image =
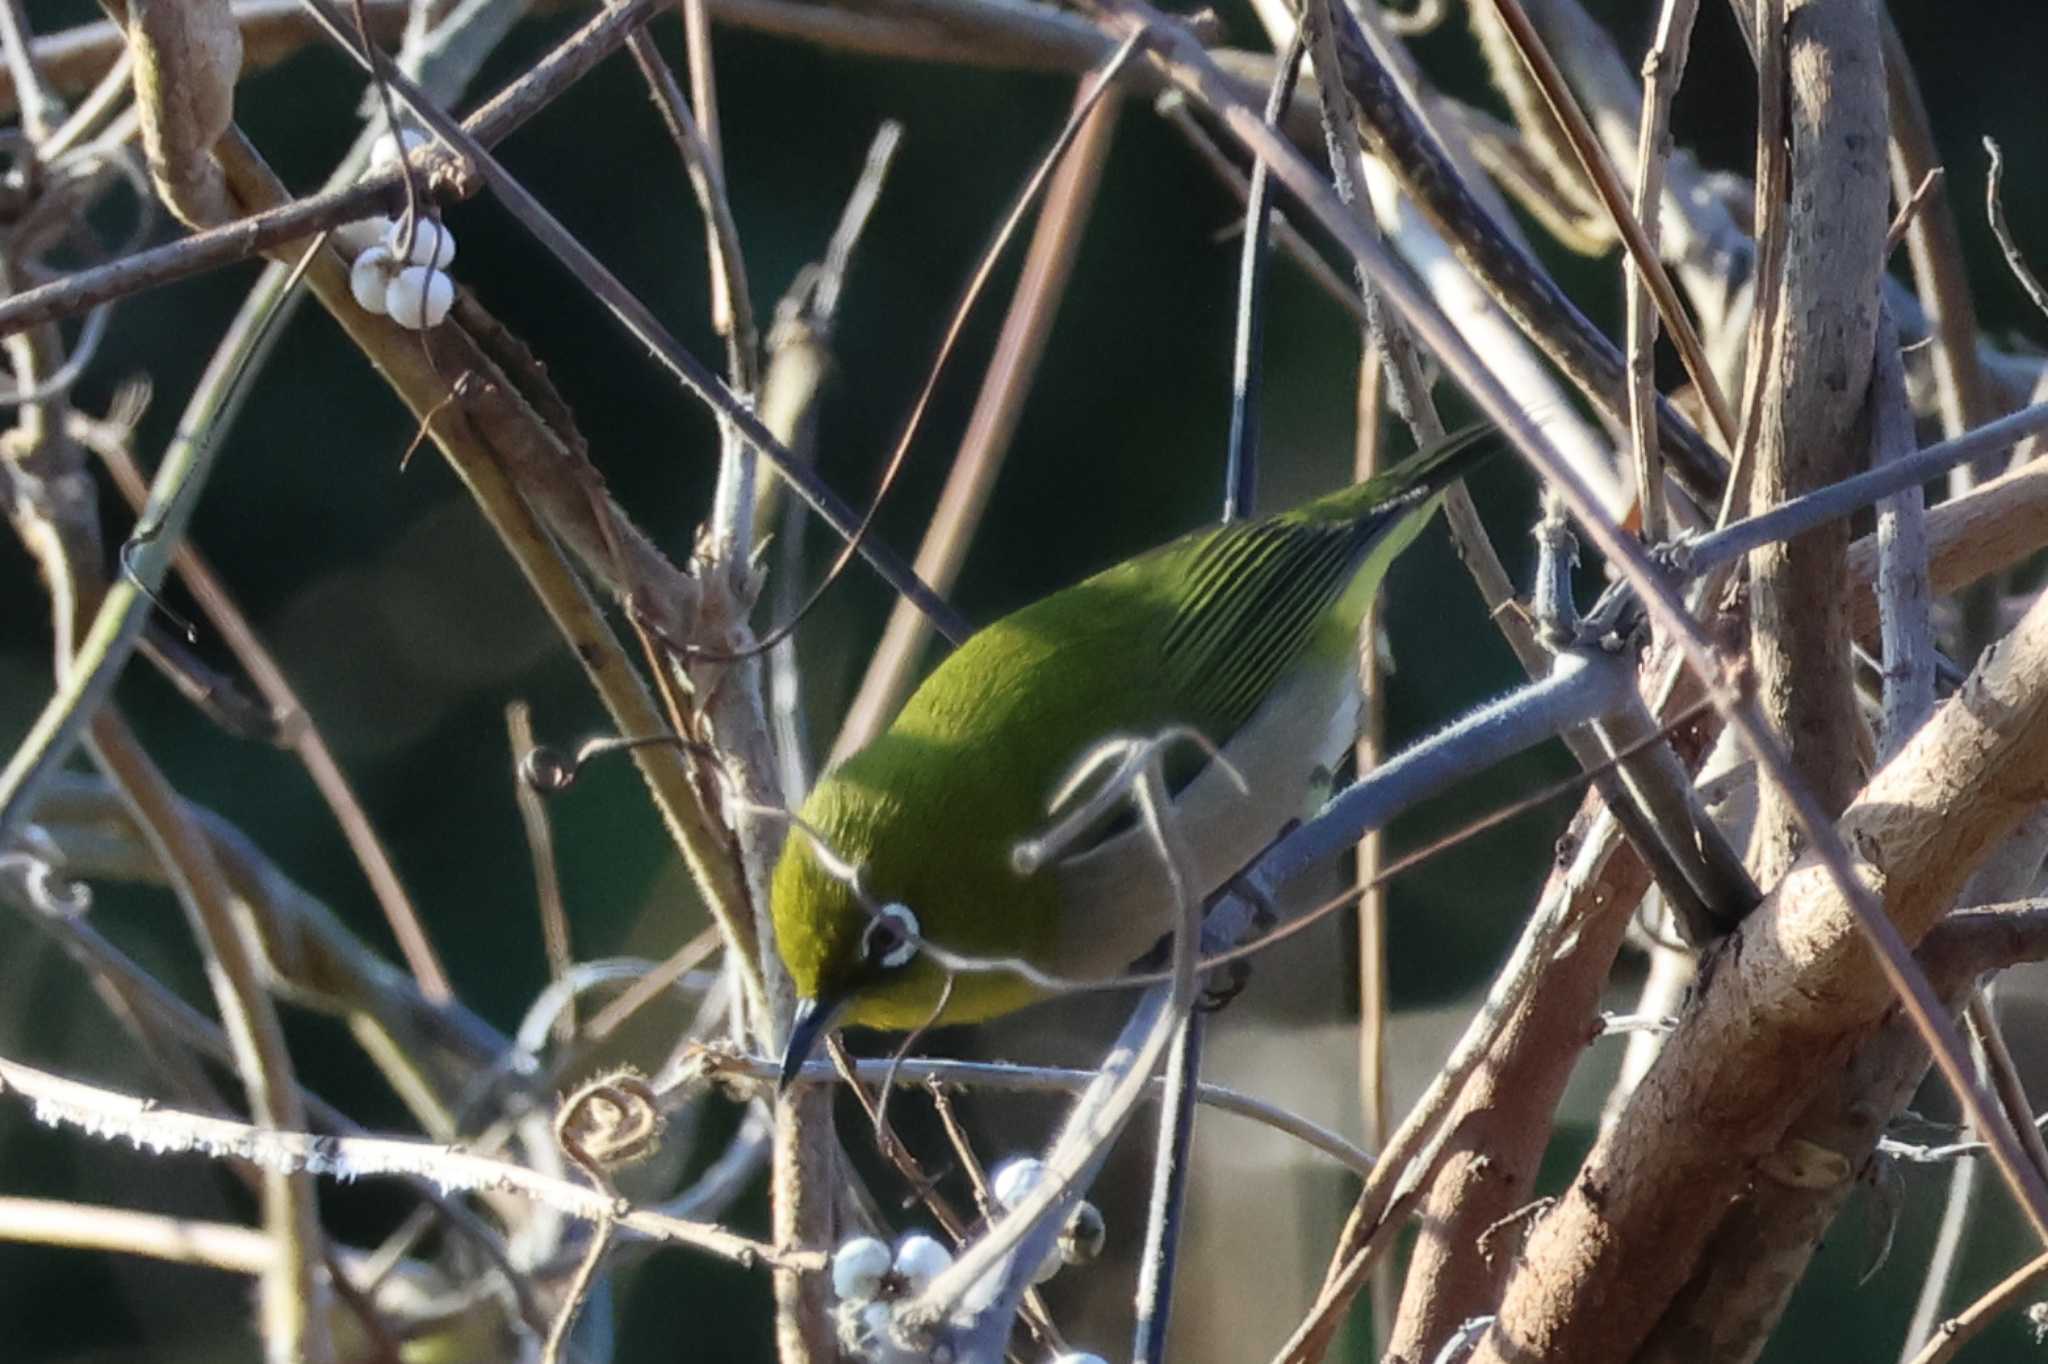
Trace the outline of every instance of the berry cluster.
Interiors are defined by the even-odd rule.
[[[438,325],[447,315],[454,300],[454,284],[446,272],[456,255],[453,235],[438,221],[423,217],[389,223],[376,243],[361,251],[353,262],[350,279],[352,293],[359,306],[372,313],[389,316],[402,327],[419,331]],[[402,133],[402,142],[387,134],[376,139],[371,154],[372,171],[393,163],[428,141],[421,133],[408,129]]]

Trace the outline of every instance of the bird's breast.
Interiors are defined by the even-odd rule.
[[[1212,760],[1173,798],[1172,811],[1193,864],[1191,883],[1205,897],[1234,875],[1287,824],[1327,796],[1330,779],[1357,734],[1358,692],[1355,673],[1341,662],[1303,665],[1274,691],[1235,734],[1221,738],[1220,760]],[[1100,980],[1120,973],[1173,927],[1179,908],[1157,844],[1141,825],[1134,825],[1054,865],[1062,905],[1051,971]]]

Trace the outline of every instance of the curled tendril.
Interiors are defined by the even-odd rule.
[[[553,1122],[556,1139],[566,1155],[595,1176],[637,1162],[659,1148],[664,1123],[658,1097],[644,1076],[628,1067],[602,1074],[569,1095],[562,1103]]]
[[[651,746],[668,745],[698,757],[715,757],[714,751],[707,746],[670,734],[630,737],[606,736],[585,741],[572,754],[550,745],[536,745],[518,760],[518,776],[529,788],[545,795],[557,794],[573,785],[586,765],[596,759],[612,754]]]
[[[0,851],[0,874],[18,885],[31,907],[40,913],[66,919],[81,916],[90,909],[92,901],[90,888],[85,883],[64,878],[52,862],[36,854],[20,850]]]
[[[518,777],[531,789],[542,794],[555,794],[566,789],[573,784],[578,774],[578,765],[574,756],[548,745],[535,745],[518,762]]]

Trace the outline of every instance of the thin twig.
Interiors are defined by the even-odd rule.
[[[1841,479],[1820,489],[1783,501],[1770,509],[1699,538],[1681,554],[1690,573],[1701,574],[1768,543],[1785,540],[1842,517],[1910,487],[1915,487],[1959,464],[1998,453],[2030,435],[2048,429],[2048,401],[2019,410],[1951,440],[1943,441],[1864,473]]]
[[[1644,69],[1644,91],[1632,215],[1640,225],[1642,249],[1652,261],[1660,258],[1664,166],[1671,152],[1670,110],[1686,66],[1699,0],[1665,0]],[[1655,544],[1667,539],[1662,460],[1654,427],[1656,309],[1635,256],[1631,254],[1625,269],[1628,365],[1630,378],[1630,420],[1644,539]],[[1716,420],[1727,422],[1726,399],[1721,398]],[[1733,440],[1733,433],[1724,427],[1724,439]]]
[[[941,594],[952,590],[987,505],[1040,362],[1077,256],[1112,142],[1120,104],[1115,99],[1093,99],[1085,84],[1075,99],[1093,103],[1044,190],[1045,203],[1027,250],[1003,325],[947,480],[917,553],[914,569]],[[921,615],[901,603],[895,605],[835,742],[830,762],[835,764],[872,741],[900,705],[930,638],[930,627]],[[937,382],[937,361],[928,382]]]
[[[1517,0],[1491,0],[1529,67],[1628,250],[1630,261],[1646,283],[1684,364],[1722,440],[1733,443],[1737,425],[1698,337],[1659,256],[1655,240],[1646,233],[1613,166],[1546,47]],[[1658,92],[1654,81],[1646,93],[1645,146],[1654,128]],[[1672,14],[1667,9],[1653,57],[1663,51]],[[1674,79],[1683,66],[1683,46],[1674,52]]]
[[[559,1364],[565,1356],[570,1334],[613,1239],[616,1223],[611,1216],[599,1217],[588,1244],[567,1287],[541,1351],[541,1364]]]
[[[1931,596],[1924,494],[1916,484],[1879,503],[1876,533],[1879,559],[1877,594],[1880,620],[1883,722],[1878,753],[1880,762],[1893,757],[1936,707],[1935,646],[1931,622]],[[1881,309],[1868,407],[1872,464],[1883,464],[1904,457],[1913,443],[1913,418],[1898,350],[1897,330],[1887,309]]]
[[[1226,450],[1222,519],[1228,523],[1251,515],[1256,502],[1260,425],[1260,363],[1263,348],[1266,284],[1269,275],[1270,173],[1265,161],[1255,158],[1250,172],[1240,256],[1237,309],[1232,358],[1231,418]],[[1299,29],[1278,64],[1265,108],[1266,123],[1277,128],[1290,101],[1306,52],[1303,30]]]
[[[513,778],[515,801],[532,861],[537,906],[551,981],[561,981],[574,963],[569,923],[562,892],[551,824],[544,796],[524,779]],[[506,721],[515,765],[535,749],[535,740],[530,707],[525,701],[514,701],[506,706]],[[554,1027],[564,1045],[574,1040],[578,1029],[572,1000],[560,1010]]]
[[[2031,269],[2011,232],[2005,215],[2002,194],[2003,158],[1998,143],[1987,135],[1983,141],[1989,160],[1985,197],[1987,217],[2010,271],[2038,310],[2048,316],[2048,290]]]
[[[1385,1144],[1391,1124],[1391,1097],[1387,1063],[1387,1036],[1391,1008],[1387,954],[1388,888],[1380,883],[1384,865],[1384,844],[1380,831],[1367,832],[1356,847],[1354,878],[1359,887],[1357,936],[1359,1003],[1358,1059],[1362,1130],[1367,1147],[1377,1149]],[[1385,756],[1385,677],[1380,667],[1381,604],[1376,596],[1361,621],[1358,652],[1360,691],[1359,735],[1355,750],[1357,771],[1371,771]],[[1384,366],[1368,334],[1362,338],[1355,420],[1353,477],[1362,483],[1379,473],[1381,376]],[[1399,1291],[1395,1265],[1385,1259],[1374,1267],[1369,1288],[1375,1357],[1384,1357],[1392,1338]]]
[[[282,730],[335,819],[374,893],[403,955],[428,1000],[442,1004],[453,999],[453,991],[438,954],[388,852],[331,749],[282,670],[203,555],[189,541],[179,541],[171,565],[275,715],[286,717]],[[148,489],[124,439],[107,439],[109,433],[87,431],[85,443],[104,462],[115,484],[139,517],[147,505]]]
[[[21,124],[31,144],[40,148],[49,143],[56,121],[63,116],[63,106],[42,77],[33,48],[33,36],[20,0],[0,0],[0,51],[13,84]]]
[[[147,1257],[170,1263],[201,1267],[251,1277],[264,1274],[274,1259],[274,1246],[267,1234],[254,1228],[82,1203],[20,1197],[0,1197],[0,1240]],[[339,1250],[341,1259],[353,1268],[362,1262],[361,1252]]]
[[[618,1211],[614,1198],[582,1185],[438,1143],[379,1137],[337,1136],[267,1128],[173,1108],[103,1087],[83,1084],[0,1057],[0,1093],[11,1092],[32,1105],[38,1121],[77,1130],[104,1140],[129,1142],[147,1149],[248,1161],[269,1170],[361,1178],[425,1176],[448,1189],[506,1192],[593,1223],[616,1213],[619,1227],[646,1239],[698,1249],[745,1266],[761,1264],[813,1270],[823,1267],[824,1253],[810,1248],[779,1249],[713,1226],[641,1210]]]
[[[207,976],[259,1129],[280,1131],[303,1128],[305,1119],[277,1010],[261,979],[213,851],[146,752],[115,711],[103,709],[91,722],[91,746],[96,760],[122,790],[166,866],[204,958]],[[263,1194],[266,1225],[277,1247],[277,1258],[263,1285],[264,1338],[273,1349],[289,1348],[314,1361],[333,1358],[325,1296],[316,1272],[324,1243],[311,1181],[303,1174],[272,1167],[266,1173]],[[0,1068],[0,1083],[13,1084],[15,1078]]]
[[[1993,1092],[1997,1095],[2035,1166],[2048,1178],[2048,1143],[2044,1143],[2018,1067],[2004,1037],[1997,1014],[1990,1001],[1981,993],[1967,1006],[1966,1017],[1970,1031],[1984,1060]]]
[[[1020,1065],[1006,1062],[972,1062],[909,1057],[899,1060],[854,1061],[857,1078],[868,1084],[890,1083],[907,1086],[937,1083],[1001,1093],[1080,1093],[1097,1078],[1093,1070]],[[1374,1156],[1339,1135],[1288,1110],[1224,1086],[1204,1081],[1196,1087],[1197,1102],[1288,1134],[1357,1174],[1372,1170]],[[715,1073],[745,1076],[762,1085],[773,1084],[779,1073],[779,1061],[712,1054],[706,1058],[707,1069]],[[818,1060],[807,1063],[801,1074],[805,1081],[816,1083],[834,1078],[837,1072],[829,1062]],[[1155,1091],[1164,1081],[1156,1077],[1150,1082]]]
[[[1201,1012],[1191,1012],[1182,1019],[1166,1058],[1166,1073],[1143,1249],[1140,1254],[1132,1358],[1135,1364],[1158,1364],[1164,1360],[1177,1272],[1180,1239],[1190,1181],[1196,1090],[1199,1080],[1205,1022]]]
[[[1960,1265],[1983,1182],[1984,1163],[1978,1160],[1958,1160],[1951,1169],[1943,1202],[1942,1215],[1913,1312],[1903,1340],[1899,1364],[1911,1364],[1934,1337],[1942,1321],[1942,1306]]]
[[[2013,1307],[2048,1274],[2048,1253],[2043,1253],[2018,1269],[1953,1318],[1942,1322],[1927,1345],[1909,1364],[1946,1364],[2001,1314]]]

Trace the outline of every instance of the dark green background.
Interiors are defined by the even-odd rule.
[[[400,472],[412,424],[332,324],[310,307],[293,324],[220,460],[192,532],[280,654],[368,803],[467,1001],[508,1028],[546,976],[507,767],[503,704],[528,698],[544,735],[570,740],[601,728],[601,713],[448,471],[429,451]],[[956,602],[980,621],[1213,515],[1219,497],[1236,255],[1232,205],[1169,129],[1137,104],[1124,113],[1075,280]],[[762,313],[823,245],[877,123],[895,117],[908,134],[846,293],[836,382],[820,416],[822,470],[848,498],[865,497],[923,375],[962,280],[1067,108],[1072,80],[881,62],[721,29],[717,47],[730,190]],[[488,201],[451,207],[462,283],[547,360],[621,503],[676,556],[705,508],[716,452],[711,421]],[[699,219],[630,67],[615,60],[502,149],[507,164],[699,354],[711,358]],[[2048,9],[2012,3],[1893,7],[1923,75],[1989,330],[2044,335],[1996,258],[1980,216],[1984,132],[2005,144],[2013,229],[2048,260],[2038,58],[2048,40]],[[0,1358],[245,1358],[247,1287],[211,1275],[98,1256],[0,1246]],[[308,784],[289,757],[222,737],[138,666],[118,697],[182,791],[230,817],[373,942],[389,945],[373,900]],[[600,770],[552,808],[579,955],[665,952],[700,922],[666,840],[628,771]],[[1478,986],[1515,929],[1560,823],[1545,814],[1408,879],[1394,892],[1393,965],[1401,1005],[1441,1004]],[[1357,339],[1344,316],[1282,264],[1268,326],[1266,506],[1333,485],[1348,470]],[[1392,725],[1408,735],[1506,687],[1515,673],[1438,534],[1394,572]],[[1889,1358],[1916,1290],[1941,1179],[1908,1169],[1902,1226],[1891,1260],[1866,1287],[1854,1283],[1877,1240],[1853,1209],[1798,1298],[1771,1360]],[[235,1186],[198,1160],[158,1160],[35,1127],[14,1105],[0,1110],[0,1190],[234,1217],[246,1212]],[[0,917],[0,1053],[136,1090],[152,1082],[65,960],[15,920]],[[151,463],[255,269],[247,266],[125,302],[80,398],[97,411],[120,379],[146,372],[159,394],[139,449]],[[624,1359],[765,1356],[765,1283],[674,1252],[619,1280]],[[360,84],[337,56],[317,50],[244,83],[240,121],[294,189],[311,189],[350,138]],[[1723,7],[1706,6],[1677,132],[1712,165],[1747,170],[1752,76]],[[912,548],[962,425],[1014,270],[1007,269],[973,325],[879,526],[891,543]],[[800,634],[814,729],[828,734],[858,677],[888,602],[873,575],[852,570]],[[0,541],[0,749],[15,743],[48,693],[48,615],[26,556]],[[168,896],[104,888],[97,911],[108,932],[203,1003],[195,962]],[[294,1018],[293,1037],[307,1082],[369,1123],[398,1125],[403,1115],[334,1024]],[[1527,567],[1528,479],[1503,463],[1476,490],[1512,568]],[[1397,831],[1409,843],[1564,768],[1554,753],[1527,762]],[[2025,1249],[1994,1190],[1975,1236],[1963,1287],[1981,1289]],[[387,1191],[326,1189],[322,1197],[344,1234],[367,1243],[404,1205]],[[1616,264],[1551,255],[1561,279],[1613,332]],[[1486,100],[1456,17],[1419,48],[1447,85]],[[561,15],[523,28],[478,87],[493,89],[566,29]],[[1601,4],[1637,54],[1655,5]],[[31,21],[47,29],[88,17],[84,7],[31,3]],[[1969,1357],[2012,1358],[2024,1335],[2011,1324]],[[1228,30],[1249,43],[1258,29],[1233,6]]]

